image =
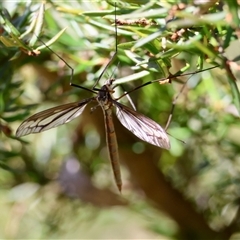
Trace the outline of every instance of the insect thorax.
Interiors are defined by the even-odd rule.
[[[101,89],[100,89],[98,93],[97,100],[98,101],[100,106],[104,108],[105,110],[109,109],[112,105],[112,98],[110,92],[113,91],[109,85],[103,85]]]

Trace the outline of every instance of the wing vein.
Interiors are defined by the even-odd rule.
[[[53,128],[71,121],[77,117],[82,113],[86,106],[89,102],[95,99],[96,98],[87,98],[89,99],[84,99],[83,101],[66,104],[51,108],[38,113],[30,117],[24,121],[23,122],[19,127],[16,133],[17,137],[23,136],[26,135],[33,133],[37,133]]]
[[[112,101],[116,107],[117,111],[116,113],[119,120],[122,124],[125,127],[130,131],[136,136],[144,141],[156,146],[167,149],[170,149],[170,142],[167,134],[163,128],[157,123],[151,119],[125,106],[116,101]]]

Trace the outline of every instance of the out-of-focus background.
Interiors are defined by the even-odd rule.
[[[239,80],[239,11],[237,1],[176,1],[172,0],[156,1],[64,1],[1,1],[0,30],[0,167],[0,238],[23,239],[32,238],[77,239],[88,238],[111,239],[239,239],[239,235],[240,131],[239,113],[240,109]],[[14,133],[22,121],[33,114],[54,106],[81,100],[93,96],[90,92],[70,86],[71,72],[70,65],[74,70],[72,82],[90,89],[99,77],[115,50],[115,16],[116,14],[118,54],[115,61],[108,67],[99,83],[98,88],[102,86],[105,80],[113,76],[120,86],[115,89],[115,97],[147,82],[170,76],[178,72],[187,73],[218,66],[214,69],[171,79],[170,83],[161,84],[157,81],[129,94],[138,111],[164,127],[168,120],[175,98],[180,93],[174,105],[172,120],[168,129],[171,146],[169,151],[153,146],[138,139],[120,124],[114,115],[114,121],[118,142],[123,184],[121,195],[115,185],[111,167],[107,154],[103,116],[100,108],[90,103],[80,117],[69,123],[42,133],[17,138]],[[131,107],[128,98],[124,97],[119,102]]]

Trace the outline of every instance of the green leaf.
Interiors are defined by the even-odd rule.
[[[65,27],[64,29],[63,29],[59,32],[52,38],[47,42],[43,45],[40,46],[36,48],[36,50],[40,50],[46,48],[46,47],[51,45],[59,39],[66,29]]]
[[[45,4],[43,3],[42,3],[38,12],[39,13],[34,13],[38,15],[37,16],[34,20],[34,30],[33,35],[29,42],[29,46],[34,46],[40,35],[43,27],[44,19],[44,8]]]
[[[240,26],[239,11],[239,2],[238,4],[237,0],[230,0],[225,2],[228,4],[229,10],[232,16],[233,21],[237,28],[238,27]]]
[[[161,36],[162,35],[162,31],[158,31],[152,34],[137,41],[135,45],[133,46],[132,51],[133,51],[137,48],[139,48],[147,44],[148,43],[149,43],[155,39]]]
[[[116,79],[114,82],[116,84],[121,84],[132,81],[140,79],[150,74],[149,71],[145,71],[146,70],[133,74],[129,75],[125,77]]]
[[[16,43],[12,38],[3,36],[0,36],[0,41],[7,47],[16,47]]]
[[[20,33],[8,19],[4,11],[2,10],[0,10],[0,22],[7,33],[11,35],[12,34],[18,37],[20,36]]]

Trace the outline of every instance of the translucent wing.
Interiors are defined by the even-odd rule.
[[[83,111],[86,106],[90,101],[94,99],[95,98],[90,98],[84,100],[80,102],[76,102],[58,106],[56,107],[45,110],[34,115],[25,120],[18,128],[16,132],[16,136],[18,137],[26,135],[33,133],[37,133],[53,128],[71,121],[80,115]]]
[[[116,106],[117,110],[116,114],[122,125],[132,132],[135,135],[142,140],[159,147],[167,149],[170,149],[170,144],[168,136],[164,129],[158,124],[149,118],[123,105],[118,102],[114,101],[114,105]]]

